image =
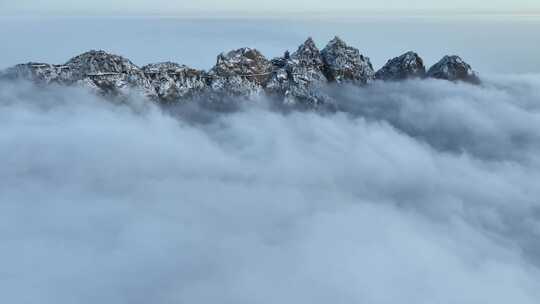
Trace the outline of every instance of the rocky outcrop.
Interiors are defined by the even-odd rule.
[[[119,96],[125,96],[131,94],[131,92],[137,92],[147,97],[154,98],[158,96],[149,80],[140,68],[124,57],[100,51],[93,50],[77,56],[68,61],[65,65],[70,68],[72,79],[80,84],[97,88],[99,93],[106,95]]]
[[[187,100],[196,96],[208,88],[207,75],[202,71],[190,68],[184,65],[168,62],[150,64],[142,67],[143,74],[148,78],[158,97],[162,102],[171,103],[180,100]]]
[[[398,57],[394,58],[390,60],[375,74],[375,78],[379,80],[390,81],[398,81],[413,78],[421,78],[425,77],[426,71],[422,58],[418,54],[414,52],[408,52]]]
[[[312,39],[308,38],[303,44],[298,47],[297,51],[290,55],[287,53],[281,58],[273,59],[274,69],[270,80],[267,85],[266,90],[272,95],[282,99],[285,104],[315,107],[324,104],[332,103],[330,99],[323,91],[322,87],[327,83],[327,79],[323,72],[324,64],[322,57],[319,50]]]
[[[327,86],[334,86],[346,83],[358,85],[367,85],[374,79],[397,81],[412,78],[428,77],[453,81],[464,81],[477,84],[480,80],[470,66],[457,56],[446,56],[426,73],[423,61],[415,52],[409,52],[388,61],[389,62],[375,74],[369,58],[361,54],[359,50],[348,45],[341,38],[336,37],[320,52],[312,38],[308,38],[293,54],[287,52],[281,57],[268,60],[257,49],[243,48],[220,54],[217,58],[215,66],[207,72],[171,62],[150,64],[140,68],[126,58],[101,51],[89,51],[73,58],[64,64],[29,63],[17,65],[0,73],[0,79],[22,79],[31,80],[39,84],[76,85],[86,87],[104,96],[123,97],[138,92],[146,97],[161,103],[173,103],[191,100],[208,102],[219,107],[225,101],[230,100],[234,102],[241,98],[251,100],[253,96],[264,94],[272,97],[282,104],[312,108],[323,107],[332,107],[335,103],[328,93]]]
[[[358,49],[347,45],[343,40],[336,36],[333,40],[331,40],[325,48],[320,52],[324,63],[324,73],[329,81],[333,81],[338,83],[347,82],[362,84],[366,84],[374,78],[374,70],[369,58],[361,54]]]
[[[263,91],[263,88],[269,80],[272,69],[272,63],[264,57],[258,50],[249,48],[242,48],[218,55],[216,65],[209,71],[208,76],[212,91],[227,95],[234,95],[241,96],[257,94]]]
[[[103,51],[90,51],[73,58],[66,63],[61,65],[54,65],[43,63],[30,63],[17,65],[6,70],[3,77],[13,79],[27,79],[39,84],[79,85],[87,88],[99,94],[110,96],[127,96],[137,91],[146,97],[155,98],[156,94],[148,79],[140,69],[128,60],[120,56],[109,54]]]
[[[471,66],[461,59],[459,56],[454,55],[452,56],[446,56],[433,66],[429,70],[426,75],[431,78],[447,80],[452,81],[461,81],[476,84],[480,83],[480,80],[477,74],[471,67]]]
[[[44,63],[32,63],[19,64],[6,70],[2,73],[3,78],[16,79],[20,78],[30,80],[40,84],[52,84],[69,85],[73,83],[74,79],[71,68],[65,65],[55,65]]]

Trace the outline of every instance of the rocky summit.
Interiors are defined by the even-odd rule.
[[[323,92],[322,88],[328,81],[323,72],[324,66],[323,59],[319,50],[312,39],[308,38],[291,56],[287,51],[283,57],[271,61],[275,64],[271,79],[266,87],[267,93],[280,99],[283,103],[291,105],[307,105],[316,107],[331,102],[330,98]]]
[[[230,52],[220,54],[217,59],[216,65],[212,68],[208,74],[209,82],[212,90],[219,93],[240,96],[258,94],[263,91],[263,89],[271,75],[272,67],[271,62],[264,57],[258,50],[249,48],[241,48]]]
[[[124,57],[101,51],[90,51],[77,56],[62,64],[34,63],[20,64],[0,72],[0,79],[19,79],[30,80],[40,85],[58,85],[81,86],[106,97],[120,98],[138,94],[160,103],[174,103],[202,99],[212,102],[222,100],[224,96],[248,98],[263,95],[268,96],[282,104],[314,108],[333,104],[333,100],[326,93],[325,87],[346,84],[364,86],[375,80],[382,81],[397,81],[413,78],[432,78],[451,81],[460,81],[476,84],[480,83],[477,73],[458,56],[446,56],[427,71],[420,56],[412,51],[388,61],[380,70],[375,73],[370,59],[338,37],[334,37],[321,51],[316,45],[313,39],[309,38],[291,54],[287,51],[280,57],[269,60],[256,49],[242,48],[217,55],[216,65],[207,72],[171,62],[149,64],[141,68]]]
[[[379,70],[375,73],[375,78],[379,80],[390,81],[396,81],[408,79],[413,78],[421,78],[425,77],[426,71],[422,58],[416,53],[411,51],[390,60]]]
[[[476,72],[474,72],[470,65],[464,61],[458,56],[454,55],[452,56],[446,56],[433,66],[429,70],[426,75],[431,78],[447,80],[452,81],[462,81],[477,84],[481,82]]]
[[[329,81],[339,82],[337,83],[346,82],[365,84],[373,79],[374,73],[372,65],[369,58],[361,54],[358,49],[347,45],[345,42],[338,37],[334,37],[321,52],[324,64],[323,66],[324,72]]]
[[[94,50],[82,54],[71,59],[65,64],[69,69],[74,80],[80,82],[105,95],[117,95],[122,96],[130,94],[133,91],[137,91],[147,97],[155,98],[157,95],[149,80],[140,68],[124,57],[107,53],[103,51],[94,51]]]

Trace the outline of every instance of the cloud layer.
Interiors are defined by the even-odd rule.
[[[417,303],[537,303],[540,298],[540,221],[540,146],[540,75],[489,77],[482,87],[436,81],[377,84],[365,89],[351,88],[334,92],[345,112],[324,115],[310,112],[277,113],[269,110],[261,100],[236,112],[219,114],[190,109],[209,119],[190,120],[135,99],[124,105],[113,105],[79,90],[63,88],[37,89],[27,84],[0,84],[0,160],[0,294],[9,303]]]

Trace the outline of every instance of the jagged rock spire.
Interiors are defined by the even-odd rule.
[[[332,39],[321,52],[324,64],[324,72],[326,76],[330,81],[341,82],[354,82],[364,84],[373,79],[374,71],[369,58],[360,54],[359,50],[346,44],[343,40],[336,36],[333,40]]]
[[[328,82],[323,73],[324,64],[320,52],[312,38],[308,38],[288,59],[285,54],[284,57],[273,59],[274,70],[271,78],[266,87],[266,91],[272,95],[277,96],[284,99],[284,103],[297,105],[301,106],[316,107],[323,104],[328,104],[330,99],[320,88]]]
[[[389,81],[396,81],[403,80],[411,78],[420,78],[425,77],[426,71],[422,58],[415,52],[410,51],[398,57],[396,57],[390,60],[375,74],[375,78],[380,80]]]
[[[296,52],[291,55],[291,59],[296,63],[300,65],[307,66],[317,67],[322,69],[323,65],[323,61],[320,52],[315,43],[313,39],[310,36],[304,43],[299,46]]]
[[[443,57],[440,61],[430,68],[427,74],[428,77],[433,78],[446,80],[453,81],[462,81],[477,84],[481,82],[476,72],[472,70],[471,66],[458,56],[454,55]]]

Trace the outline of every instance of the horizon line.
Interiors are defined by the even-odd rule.
[[[250,11],[209,11],[197,10],[181,13],[175,13],[151,12],[147,13],[125,12],[112,12],[108,13],[90,12],[34,12],[28,11],[24,12],[0,13],[0,17],[51,17],[82,18],[86,17],[103,18],[170,18],[227,19],[235,18],[242,19],[271,18],[277,18],[298,17],[307,19],[325,17],[330,18],[343,17],[347,18],[356,17],[476,17],[540,17],[540,9],[536,10],[517,10],[513,11],[503,10],[468,10],[464,9],[444,10],[423,10],[407,9],[403,10],[395,9],[391,10],[375,9],[370,10],[329,10],[295,11],[286,12],[276,11],[260,11],[256,12]]]

